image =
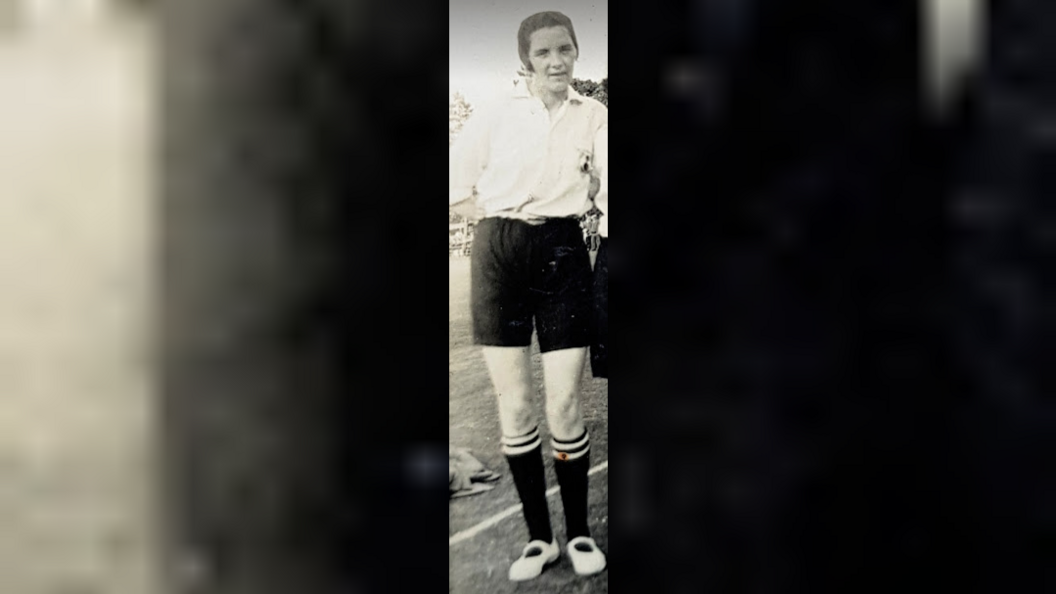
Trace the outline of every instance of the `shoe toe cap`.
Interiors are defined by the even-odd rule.
[[[606,560],[605,556],[591,539],[582,538],[584,539],[574,539],[569,545],[568,550],[575,572],[580,575],[591,575],[602,571],[606,566]]]

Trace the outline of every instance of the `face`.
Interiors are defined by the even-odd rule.
[[[533,85],[537,91],[561,94],[565,92],[572,81],[574,64],[577,52],[571,37],[565,27],[552,27],[534,31],[529,38],[530,42],[528,55],[532,69],[532,77]]]

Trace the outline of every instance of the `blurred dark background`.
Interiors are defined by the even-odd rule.
[[[997,237],[1011,242],[1020,223],[1042,238],[1047,141],[1042,142],[1049,76],[1033,70],[1052,53],[1041,37],[1053,21],[1041,2],[1013,2],[995,10],[982,73],[972,77],[964,94],[951,96],[941,119],[928,100],[922,2],[913,1],[701,1],[612,14],[613,40],[635,30],[635,52],[614,43],[610,82],[614,147],[612,188],[620,188],[628,212],[614,223],[612,298],[615,326],[611,426],[612,572],[633,564],[627,579],[610,578],[632,590],[769,592],[872,591],[917,587],[1031,591],[1040,583],[1042,552],[1052,533],[1051,505],[1042,503],[1051,475],[1040,461],[1051,452],[1041,356],[1049,330],[1045,275],[1039,267],[1052,250],[1038,239],[999,264]],[[953,215],[966,201],[980,206],[971,225]],[[1008,210],[1030,196],[1035,210]],[[1001,190],[980,192],[979,175]]]
[[[424,161],[444,156],[441,112],[447,63],[435,48],[446,46],[444,5],[418,1],[410,12],[377,2],[297,2],[224,0],[164,4],[164,262],[164,398],[173,577],[193,592],[254,593],[398,591],[410,580],[444,580],[442,555],[408,555],[403,549],[409,536],[423,544],[443,538],[446,498],[440,494],[446,423],[444,346],[446,307],[442,283],[429,292],[428,251],[416,249],[433,217],[443,219],[440,198],[431,217],[430,196],[444,186],[447,171]],[[437,248],[435,268],[442,271],[443,251]],[[406,380],[417,375],[429,390]]]

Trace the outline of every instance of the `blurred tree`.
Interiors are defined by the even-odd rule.
[[[461,93],[457,92],[453,95],[452,100],[449,105],[449,146],[453,144],[459,132],[460,132],[466,121],[473,114],[473,107],[469,104]]]
[[[573,88],[582,95],[593,98],[597,100],[607,107],[608,92],[607,87],[607,77],[600,82],[590,80],[578,79],[574,79],[572,83]]]
[[[458,134],[466,122],[473,112],[473,108],[461,93],[455,92],[449,106],[449,146],[453,144]],[[450,211],[449,216],[449,224],[458,223],[463,221],[462,217]]]

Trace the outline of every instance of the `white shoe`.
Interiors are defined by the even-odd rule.
[[[578,537],[568,542],[567,547],[568,554],[576,574],[583,576],[597,574],[606,568],[606,557],[600,550],[593,539],[588,537]]]
[[[522,581],[536,578],[541,574],[545,566],[557,560],[559,556],[559,549],[556,539],[550,543],[539,540],[530,541],[525,547],[520,558],[511,565],[509,572],[509,579],[513,581]]]

